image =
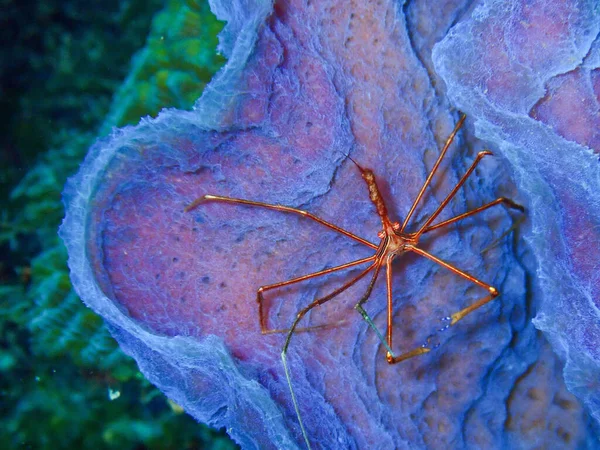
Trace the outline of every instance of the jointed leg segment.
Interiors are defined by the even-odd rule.
[[[392,350],[393,338],[393,311],[392,304],[393,298],[392,272],[391,259],[386,260],[386,280],[387,302],[388,305],[387,310],[387,331],[386,335],[387,341],[387,346],[386,359],[389,364],[394,364],[419,355],[429,352],[430,349],[422,346],[408,352],[395,356]]]
[[[372,292],[381,269],[382,263],[381,264],[382,259],[378,258],[375,262],[375,272],[372,277],[367,289],[359,301],[354,308],[361,314],[362,318],[366,321],[369,326],[375,333],[381,343],[385,346],[388,353],[393,354],[391,347],[385,339],[368,314],[362,305],[368,300]],[[382,249],[385,244],[386,243],[382,243]]]
[[[479,213],[492,207],[500,204],[504,204],[508,207],[518,210],[525,213],[525,208],[510,199],[504,197],[500,197],[495,200],[479,207],[454,217],[434,225],[429,226],[425,228],[421,233],[424,234],[434,230],[438,229]]]
[[[409,247],[409,250],[427,258],[436,263],[450,270],[456,274],[479,286],[488,290],[489,294],[463,309],[453,314],[448,318],[449,322],[448,326],[452,326],[467,315],[497,297],[499,293],[495,288],[442,260],[421,249],[414,247]],[[388,306],[388,319],[387,342],[388,351],[386,356],[388,363],[394,364],[428,352],[432,350],[425,344],[410,351],[395,356],[391,351],[393,336],[393,320],[391,307]],[[391,265],[387,265],[387,294],[388,304],[391,305],[392,299]]]
[[[460,276],[485,289],[489,292],[488,296],[482,298],[473,304],[451,315],[450,325],[453,325],[471,312],[486,304],[490,301],[497,297],[499,293],[496,288],[476,278],[465,272],[419,248],[411,247],[410,250],[433,261]]]
[[[349,288],[365,276],[376,267],[376,262],[365,269],[358,275],[347,282],[343,285],[327,295],[317,299],[312,302],[298,313],[288,332],[282,353],[286,354],[292,335],[296,329],[298,323],[310,310],[327,302],[334,298]]]
[[[488,151],[483,151],[478,153],[475,159],[467,171],[462,177],[452,190],[441,203],[436,210],[426,221],[417,232],[416,235],[417,237],[421,235],[428,226],[432,223],[448,204],[473,172],[479,163],[484,157],[488,155],[492,155],[492,153]]]
[[[268,285],[262,286],[257,290],[257,300],[259,307],[259,320],[262,334],[282,333],[291,331],[289,329],[268,329],[266,322],[263,305],[264,299],[264,292],[274,289],[300,282],[352,267],[366,262],[373,261],[376,257],[374,254],[373,256],[361,259],[337,266],[309,274],[289,280]],[[296,329],[296,331],[300,331],[302,329]]]
[[[258,207],[289,213],[297,214],[312,220],[354,240],[374,249],[378,249],[378,246],[344,229],[322,219],[309,212],[299,209],[290,207],[243,199],[207,194],[196,199],[192,203],[185,207],[184,211],[187,212],[195,208],[199,205],[207,201],[214,201],[232,203]]]
[[[452,132],[447,139],[434,166],[424,183],[413,203],[401,227],[400,232],[404,232],[414,212],[426,189],[437,170],[447,151],[454,139],[458,131],[462,126],[466,117],[463,113]]]

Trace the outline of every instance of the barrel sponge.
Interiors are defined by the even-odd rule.
[[[64,188],[67,215],[59,232],[68,249],[72,283],[86,304],[103,316],[124,351],[135,358],[147,378],[198,420],[225,429],[244,448],[298,448],[304,445],[280,358],[285,336],[260,333],[256,288],[370,256],[373,250],[302,216],[211,201],[187,212],[185,206],[207,193],[302,208],[376,243],[381,224],[354,161],[375,172],[392,218],[404,218],[459,116],[447,100],[444,82],[434,71],[445,54],[441,43],[431,55],[433,44],[466,21],[479,20],[481,13],[464,5],[434,9],[412,4],[400,9],[396,2],[341,3],[336,1],[272,3],[256,1],[211,2],[214,14],[227,23],[220,36],[219,51],[229,59],[190,111],[167,110],[134,126],[118,129],[91,148],[78,174]],[[353,309],[369,281],[359,282],[344,295],[314,310],[302,325],[314,328],[293,336],[288,357],[292,381],[310,442],[317,448],[529,448],[549,446],[576,448],[592,443],[594,422],[561,378],[562,363],[531,322],[546,294],[535,272],[540,256],[536,234],[544,232],[535,213],[520,226],[503,207],[496,207],[422,240],[426,250],[495,286],[503,295],[447,330],[442,320],[487,293],[426,258],[403,257],[394,265],[393,286],[394,351],[410,350],[436,338],[433,352],[390,367],[385,359],[385,349],[373,331]],[[498,158],[486,158],[440,218],[449,218],[501,196],[515,198],[533,212],[544,201],[553,231],[543,241],[557,245],[569,235],[551,209],[553,198],[543,197],[513,165],[536,174],[544,168],[540,160],[513,160],[501,141],[485,136]],[[446,162],[416,212],[410,227],[422,224],[462,176],[484,144],[472,135],[480,129],[479,110],[464,108],[472,118],[451,147]],[[301,307],[348,281],[356,270],[309,279],[265,296],[268,327],[286,329]],[[386,329],[386,294],[381,279],[365,306],[378,330]],[[553,34],[586,35],[589,18],[583,8],[576,29],[551,29]],[[472,59],[483,65],[491,55]],[[503,74],[508,85],[515,71]],[[572,256],[586,265],[586,255]]]

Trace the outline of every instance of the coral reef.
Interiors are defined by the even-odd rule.
[[[197,99],[208,81],[224,62],[224,58],[214,52],[217,44],[216,36],[223,26],[211,14],[207,3],[202,1],[172,1],[168,2],[165,8],[154,17],[151,32],[147,40],[145,48],[136,55],[129,75],[115,95],[111,110],[102,127],[103,134],[107,133],[111,127],[137,123],[140,118],[148,115],[155,116],[162,108],[169,107],[188,109]]]
[[[204,2],[171,0],[160,14],[154,14],[163,2],[105,1],[100,8],[79,1],[39,2],[26,11],[10,1],[3,13],[7,26],[0,27],[1,36],[15,44],[0,50],[3,112],[7,114],[1,139],[3,168],[0,189],[3,199],[1,245],[0,328],[4,344],[0,353],[3,399],[0,439],[4,447],[63,448],[131,448],[142,444],[147,448],[233,448],[231,442],[181,414],[179,407],[166,401],[140,374],[136,366],[115,344],[102,319],[83,305],[71,287],[66,264],[66,250],[55,232],[64,213],[59,197],[67,177],[75,172],[98,130],[104,135],[113,126],[137,122],[141,115],[156,114],[162,105],[188,109],[224,59],[214,53],[219,25]],[[132,69],[129,63],[132,53],[142,46],[152,20],[152,29],[145,48],[137,54]],[[181,54],[186,51],[197,55],[196,64],[181,65]],[[165,80],[160,71],[169,73],[176,80]],[[176,91],[179,80],[187,81]]]
[[[72,282],[84,301],[103,316],[124,351],[134,357],[147,378],[197,419],[226,430],[244,448],[296,448],[304,444],[280,359],[284,336],[260,334],[256,301],[256,287],[296,277],[370,255],[363,246],[296,215],[217,203],[205,204],[190,213],[183,208],[205,192],[301,207],[372,241],[381,227],[356,168],[347,156],[375,170],[393,215],[404,218],[456,119],[433,65],[446,57],[441,49],[431,55],[432,46],[454,23],[481,17],[481,9],[469,10],[469,2],[399,5],[395,3],[279,2],[212,2],[213,12],[226,23],[218,49],[229,59],[190,112],[169,110],[134,127],[126,127],[97,142],[65,189],[67,215],[60,232],[68,248]],[[367,286],[360,282],[343,296],[315,310],[303,324],[329,326],[293,336],[289,354],[292,379],[310,441],[317,448],[477,448],[594,447],[596,424],[560,378],[561,364],[531,321],[542,298],[538,280],[531,275],[538,254],[530,224],[521,227],[532,249],[504,235],[513,226],[509,213],[498,207],[435,236],[426,243],[427,250],[498,287],[503,296],[439,335],[439,349],[396,366],[386,364],[384,347],[352,307]],[[484,294],[429,260],[408,257],[398,262],[393,278],[396,346],[403,351],[421,345],[446,317]],[[533,210],[539,202],[538,192],[516,177],[518,189],[509,179],[517,171],[502,158],[485,161],[452,204],[446,218],[501,196],[516,197]],[[341,285],[351,274],[342,273],[311,280],[268,295],[269,327],[285,329],[301,306]],[[468,127],[416,214],[415,223],[422,223],[456,183],[482,145]],[[385,325],[385,291],[380,284],[366,306],[380,330]],[[579,35],[590,19],[583,7],[578,28],[569,35]],[[480,131],[477,109],[468,110]],[[504,151],[503,141],[489,141]],[[501,79],[512,81],[508,68]]]

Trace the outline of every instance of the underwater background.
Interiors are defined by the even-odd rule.
[[[71,288],[63,243],[56,234],[64,213],[60,195],[67,178],[76,172],[90,145],[100,136],[107,135],[112,128],[136,123],[145,115],[155,116],[164,106],[188,110],[225,59],[216,54],[217,34],[223,27],[211,13],[205,0],[109,0],[101,2],[74,0],[18,1],[0,0],[0,116],[0,197],[1,201],[0,252],[0,447],[5,448],[82,448],[155,449],[178,448],[234,449],[236,445],[224,434],[200,425],[141,376],[134,361],[122,353],[99,317],[82,303]]]

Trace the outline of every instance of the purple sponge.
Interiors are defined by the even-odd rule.
[[[476,117],[475,134],[482,139],[494,142],[513,168],[519,190],[530,198],[531,230],[524,236],[535,256],[536,278],[532,293],[540,302],[533,322],[550,340],[554,349],[566,363],[564,374],[568,388],[582,399],[595,419],[600,422],[600,163],[600,10],[596,2],[487,2],[475,8],[470,18],[457,25],[433,51],[436,68],[447,84],[449,95],[455,105]]]
[[[280,358],[285,334],[260,334],[256,288],[373,255],[368,247],[297,215],[212,201],[185,213],[192,200],[209,193],[301,208],[377,244],[381,225],[359,172],[348,156],[374,171],[392,217],[404,218],[459,116],[446,100],[444,84],[433,70],[431,47],[459,20],[455,29],[483,17],[479,7],[469,12],[469,2],[413,3],[403,7],[394,2],[290,2],[214,1],[213,12],[228,23],[220,38],[220,51],[230,59],[190,112],[169,110],[134,127],[122,128],[93,146],[81,168],[65,188],[66,217],[60,233],[68,248],[73,284],[85,303],[102,315],[124,350],[135,358],[146,377],[199,420],[226,430],[243,448],[286,449],[305,447]],[[455,102],[475,119],[476,129],[497,151],[497,158],[486,158],[439,219],[443,220],[505,195],[527,205],[531,225],[516,225],[517,232],[506,235],[515,222],[501,205],[422,238],[423,248],[498,289],[503,295],[436,336],[436,350],[393,366],[386,363],[384,346],[353,307],[366,289],[367,279],[308,315],[301,327],[327,326],[293,335],[288,355],[292,381],[312,448],[334,449],[578,447],[593,441],[590,418],[559,376],[562,366],[531,322],[538,301],[544,302],[536,323],[552,318],[558,334],[573,318],[558,320],[546,305],[550,300],[575,302],[583,286],[574,284],[573,272],[591,269],[587,255],[599,250],[565,245],[584,229],[596,240],[594,229],[565,227],[561,220],[597,221],[598,211],[584,207],[582,192],[555,185],[553,198],[539,196],[552,191],[552,167],[568,167],[570,178],[554,178],[561,183],[582,184],[586,195],[598,191],[598,174],[592,175],[592,158],[575,157],[582,147],[562,140],[571,157],[544,161],[543,152],[507,142],[513,128],[529,139],[530,116],[501,123],[506,111],[488,107],[484,96],[452,94]],[[487,294],[484,290],[426,259],[409,253],[395,261],[393,281],[394,352],[400,353],[419,346],[445,324],[441,320]],[[354,277],[358,270],[348,270],[269,292],[265,297],[269,328],[288,328],[299,309]],[[411,222],[413,231],[439,205],[483,147],[469,127],[458,136]],[[480,37],[452,31],[433,58],[453,93],[473,89],[474,65],[495,62],[496,54],[461,53],[453,47],[478,49]],[[385,331],[386,315],[385,283],[382,276],[365,307],[378,329]],[[556,279],[537,278],[531,271],[535,258],[551,258],[541,275],[554,275],[562,260],[571,262]],[[577,331],[597,344],[596,328],[586,323]],[[584,174],[570,171],[578,161],[587,161]],[[550,103],[538,106],[538,113],[552,116]],[[530,249],[512,238],[522,233],[528,238]],[[556,201],[573,209],[561,217]],[[502,73],[508,97],[511,71]],[[562,190],[575,196],[569,201],[558,198]],[[533,36],[541,46],[547,36]],[[547,137],[556,133],[544,124]],[[579,350],[584,341],[572,339]]]

